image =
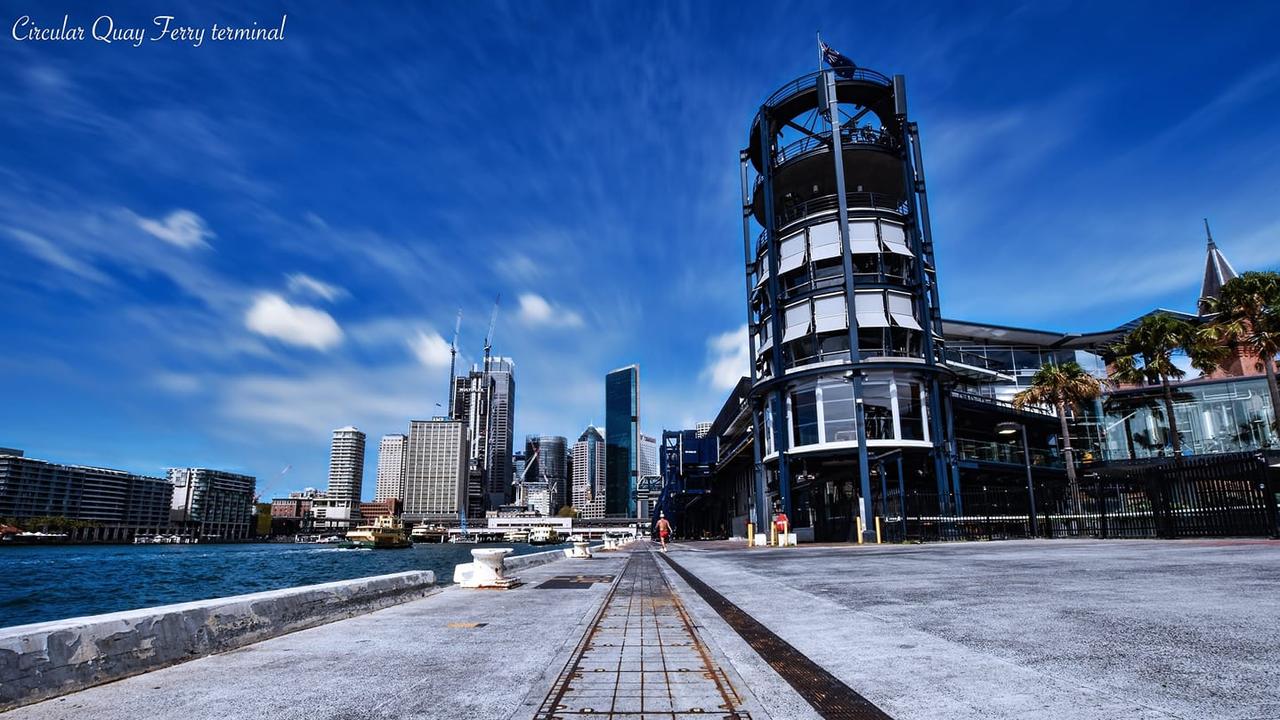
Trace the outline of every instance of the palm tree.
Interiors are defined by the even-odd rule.
[[[1259,358],[1259,364],[1266,375],[1272,405],[1273,425],[1280,433],[1280,388],[1277,383],[1276,358],[1280,351],[1280,273],[1269,271],[1265,272],[1248,272],[1225,283],[1218,298],[1209,298],[1206,302],[1207,313],[1212,315],[1212,321],[1201,330],[1206,341],[1222,344],[1243,345]]]
[[[1028,406],[1054,407],[1060,422],[1069,491],[1072,498],[1073,514],[1079,514],[1079,491],[1067,418],[1067,410],[1077,411],[1082,404],[1092,401],[1100,396],[1102,390],[1101,383],[1073,361],[1057,364],[1047,364],[1042,366],[1033,377],[1031,386],[1015,395],[1013,399],[1014,406],[1020,410]]]
[[[1174,363],[1174,355],[1185,354],[1197,369],[1208,371],[1225,360],[1229,352],[1221,343],[1212,342],[1198,332],[1193,324],[1168,313],[1156,312],[1143,317],[1133,329],[1118,343],[1111,347],[1113,370],[1111,376],[1112,381],[1123,384],[1146,385],[1158,384],[1162,387],[1165,414],[1169,424],[1170,440],[1174,457],[1180,459],[1182,450],[1181,439],[1174,410],[1174,400],[1171,381],[1180,380],[1186,373]]]

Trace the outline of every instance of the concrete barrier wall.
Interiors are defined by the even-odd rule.
[[[550,551],[514,556],[509,556],[504,559],[503,565],[505,570],[514,571],[526,568],[534,567],[566,558],[562,548]]]
[[[228,650],[284,634],[332,622],[423,597],[436,589],[432,571],[414,571],[129,611],[0,629],[0,711],[203,656]]]

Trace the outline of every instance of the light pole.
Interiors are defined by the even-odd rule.
[[[1022,439],[1027,486],[1030,506],[1030,529],[1033,537],[1038,537],[1038,529],[1037,512],[1032,475],[1030,454],[1026,428],[1024,424],[1012,421],[1000,422],[996,427],[997,435],[1010,435],[1020,432]]]

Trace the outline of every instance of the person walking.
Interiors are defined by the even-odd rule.
[[[671,525],[665,517],[665,513],[660,512],[659,519],[656,526],[661,543],[663,552],[667,552],[667,542],[671,532]]]

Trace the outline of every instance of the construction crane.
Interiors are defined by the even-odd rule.
[[[448,417],[453,420],[455,409],[455,378],[456,366],[457,344],[462,316],[462,311],[459,307],[455,324],[455,330],[451,344],[451,361],[449,375],[448,400]]]
[[[484,343],[484,370],[487,375],[489,369],[489,364],[492,345],[492,338],[494,334],[496,321],[501,297],[500,292],[496,297],[491,316],[490,322]]]

